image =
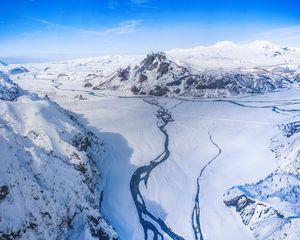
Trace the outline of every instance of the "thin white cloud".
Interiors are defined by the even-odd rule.
[[[103,33],[104,35],[109,34],[125,34],[134,33],[139,25],[144,21],[138,20],[130,20],[128,21],[127,21],[120,23],[118,27],[105,30]]]
[[[46,20],[35,18],[30,18],[30,17],[28,18],[43,25],[46,29],[57,30],[57,31],[62,30],[69,29],[72,27],[70,27],[63,25],[52,22]]]
[[[152,1],[150,0],[132,0],[130,1],[134,4],[142,4],[149,3]]]
[[[283,42],[287,42],[295,43],[300,40],[300,25],[294,25],[296,26],[291,26],[287,27],[272,29],[272,30],[260,33],[256,36],[261,37],[262,37],[266,39],[274,40]]]
[[[134,7],[149,7],[153,0],[121,0],[107,0],[107,4],[108,8],[112,9],[113,10],[122,5],[130,5]]]
[[[282,34],[286,35],[287,34],[291,34],[300,33],[300,25],[295,25],[297,26],[292,26],[280,28],[273,29],[269,31],[262,33],[262,35],[267,35],[278,34]]]
[[[78,28],[60,24],[41,19],[31,18],[29,18],[41,24],[47,29],[49,29],[55,31],[62,31],[66,30],[75,32],[81,34],[91,35],[101,37],[108,35],[115,34],[121,35],[122,34],[128,34],[136,32],[138,26],[144,21],[140,20],[130,20],[119,23],[119,25],[115,27],[106,29],[101,31]]]
[[[117,0],[108,0],[107,3],[108,8],[112,9],[116,9],[119,4]]]

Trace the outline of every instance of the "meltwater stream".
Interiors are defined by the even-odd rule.
[[[145,102],[154,106],[158,107],[158,110],[156,111],[157,125],[159,129],[164,135],[164,151],[147,165],[138,168],[134,173],[131,178],[130,183],[130,188],[132,197],[138,213],[140,224],[142,225],[144,232],[144,239],[147,240],[149,239],[149,233],[152,232],[153,238],[150,238],[154,240],[164,239],[163,232],[167,234],[171,239],[176,240],[184,240],[184,238],[178,235],[170,229],[162,219],[153,215],[152,213],[147,210],[147,206],[144,200],[140,190],[140,186],[143,182],[147,188],[148,179],[152,170],[160,164],[168,159],[170,154],[169,149],[169,136],[167,131],[165,128],[169,123],[174,121],[169,111],[161,105],[154,99],[149,100],[144,99]]]
[[[203,174],[205,170],[221,153],[222,152],[220,148],[214,141],[211,134],[209,133],[208,133],[210,141],[218,150],[217,154],[202,168],[199,175],[197,179],[197,190],[196,195],[194,201],[194,206],[192,214],[192,225],[194,233],[194,236],[195,240],[204,240],[202,228],[201,230],[201,223],[200,198],[200,182]]]

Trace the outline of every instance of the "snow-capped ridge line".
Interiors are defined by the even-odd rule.
[[[242,48],[263,49],[270,49],[275,48],[288,47],[292,49],[299,49],[298,47],[288,46],[287,46],[280,44],[267,40],[255,40],[251,42],[247,43],[236,43],[231,41],[225,40],[223,41],[217,42],[213,44],[209,45],[199,45],[189,48],[182,48],[168,49],[167,48],[166,53],[180,52],[189,51],[189,52],[202,50],[216,48],[222,49],[223,48]]]
[[[159,52],[148,54],[138,65],[129,65],[124,68],[120,68],[112,74],[107,79],[103,79],[94,89],[107,89],[131,92],[136,95],[173,96],[215,97],[221,97],[232,96],[242,94],[261,94],[267,92],[275,91],[293,86],[298,84],[298,80],[294,81],[298,73],[288,68],[273,68],[269,70],[260,68],[249,70],[238,69],[232,70],[223,69],[199,71],[191,67],[185,65],[172,56],[163,52]]]

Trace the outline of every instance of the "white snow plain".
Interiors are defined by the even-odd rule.
[[[218,240],[229,239],[254,239],[254,235],[250,228],[242,223],[239,214],[224,204],[224,195],[231,187],[258,182],[276,170],[279,164],[270,147],[271,139],[280,133],[277,124],[299,118],[297,114],[272,111],[272,106],[282,106],[286,109],[300,109],[298,101],[299,90],[294,89],[254,96],[229,98],[222,101],[214,101],[217,99],[167,98],[156,98],[172,115],[174,122],[169,123],[166,128],[170,138],[170,157],[151,172],[147,187],[140,188],[148,210],[154,215],[161,218],[175,233],[187,239],[194,239],[192,224],[192,214],[197,186],[197,179],[202,168],[215,156],[218,151],[209,139],[209,133],[222,152],[204,171],[200,184],[200,194],[201,228],[204,239]],[[77,60],[62,62],[24,65],[30,72],[11,76],[23,89],[37,93],[41,96],[46,95],[62,107],[78,114],[78,120],[97,135],[109,148],[109,154],[101,164],[103,177],[104,199],[102,205],[103,215],[115,229],[121,240],[142,240],[144,235],[130,191],[130,179],[134,171],[139,167],[147,164],[163,152],[163,136],[157,127],[157,120],[155,115],[157,108],[143,101],[143,98],[112,91],[93,90],[82,87],[88,78],[90,82],[100,83],[102,74],[108,76],[120,67],[125,67],[130,63],[134,64],[142,60],[141,56],[112,56],[95,59]],[[298,49],[291,50],[276,46],[268,42],[258,42],[245,46],[239,46],[227,42],[207,48],[200,47],[189,50],[171,50],[168,54],[192,68],[205,69],[222,67],[227,68],[254,68],[254,64],[287,65],[297,68]],[[279,58],[273,58],[265,63],[266,53],[280,52]],[[246,51],[245,61],[236,58]],[[165,239],[170,238],[164,233]],[[230,62],[227,55],[231,56]],[[258,59],[256,53],[260,53]]]

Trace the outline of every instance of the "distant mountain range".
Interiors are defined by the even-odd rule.
[[[142,95],[165,96],[224,97],[239,95],[259,94],[299,86],[300,76],[300,49],[277,45],[268,41],[256,41],[249,44],[239,45],[225,41],[206,47],[201,46],[188,49],[176,49],[163,52],[151,53],[146,56],[142,55],[115,55],[96,58],[82,59],[52,63],[44,63],[34,64],[35,68],[42,67],[44,71],[37,71],[35,76],[44,78],[71,79],[77,82],[82,82],[82,86],[96,90],[110,90],[117,91],[127,94]],[[7,74],[14,75],[28,72],[31,65],[18,66],[2,63],[1,70]]]
[[[1,65],[4,66],[8,66],[8,64],[3,61],[0,60],[0,67]]]
[[[265,41],[257,41],[251,44],[241,46],[228,42],[222,42],[210,47],[198,47],[191,49],[177,49],[169,51],[166,53],[161,52],[149,54],[137,64],[131,64],[117,70],[108,77],[104,77],[94,89],[108,89],[126,91],[130,91],[136,95],[175,96],[220,97],[231,96],[241,94],[256,94],[278,90],[284,88],[298,86],[300,69],[298,62],[300,58],[300,50],[287,47],[278,46],[272,43]]]

